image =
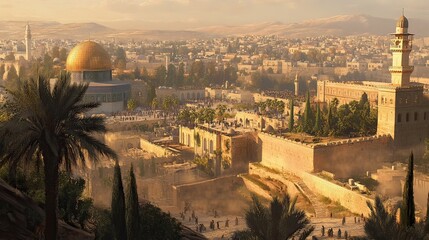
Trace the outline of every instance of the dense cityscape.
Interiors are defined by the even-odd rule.
[[[390,35],[358,34],[343,36],[328,33],[320,36],[297,37],[280,35],[233,34],[224,36],[163,40],[145,40],[123,37],[56,38],[38,38],[41,22],[22,22],[22,28],[4,31],[22,32],[22,38],[0,38],[0,239],[133,239],[176,240],[229,239],[233,240],[336,239],[412,240],[429,239],[429,39],[413,30],[413,22],[403,14],[388,23]]]

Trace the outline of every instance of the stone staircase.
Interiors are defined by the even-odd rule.
[[[322,218],[329,217],[330,215],[328,210],[326,207],[319,199],[307,186],[300,178],[299,180],[295,182],[296,187],[302,192],[302,194],[306,196],[309,200],[313,207],[315,211],[316,216],[314,217]]]
[[[308,188],[308,186],[304,183],[302,179],[295,175],[286,173],[280,173],[269,172],[263,167],[259,167],[255,165],[251,166],[258,169],[256,170],[259,170],[254,172],[263,171],[265,172],[260,174],[265,175],[267,175],[275,179],[282,180],[286,180],[293,183],[294,186],[306,197],[307,197],[313,207],[315,211],[315,217],[319,218],[323,218],[331,216],[329,211],[323,202],[321,202],[319,198],[314,194],[312,190]]]

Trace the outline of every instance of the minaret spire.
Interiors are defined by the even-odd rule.
[[[298,73],[296,73],[294,83],[294,95],[297,96],[299,95],[299,78]]]
[[[403,14],[399,19],[396,24],[396,30],[394,34],[390,34],[395,37],[391,39],[391,43],[390,49],[392,53],[392,59],[393,57],[392,65],[389,69],[391,76],[391,80],[392,84],[402,86],[408,86],[410,82],[410,76],[414,69],[413,66],[409,66],[409,56],[412,49],[412,40],[413,34],[408,33],[408,20]]]
[[[25,31],[25,37],[26,53],[26,60],[30,60],[31,58],[31,31],[30,26],[27,20],[27,23]]]

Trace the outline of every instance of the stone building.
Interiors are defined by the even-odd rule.
[[[181,126],[179,130],[179,143],[194,148],[195,155],[206,156],[215,160],[215,171],[217,176],[221,175],[224,171],[231,172],[246,172],[248,167],[248,163],[253,162],[257,160],[258,138],[256,132],[250,131],[236,131],[231,128],[225,129],[202,125],[198,125],[197,127],[192,128]],[[217,157],[220,152],[220,158]]]
[[[359,101],[363,93],[366,93],[371,106],[376,106],[378,99],[378,86],[384,84],[377,82],[370,82],[366,81],[362,82],[356,82],[352,83],[348,82],[341,82],[321,81],[317,81],[317,96],[316,101],[318,102],[327,103],[331,102],[335,98],[339,100],[339,104],[345,104],[355,100],[355,101]]]
[[[72,82],[88,82],[89,86],[84,97],[84,102],[99,102],[101,105],[91,113],[102,113],[109,114],[125,110],[127,102],[130,96],[130,83],[112,80],[112,66],[110,56],[102,46],[92,41],[84,41],[73,48],[68,55],[66,63],[66,69],[71,75]]]
[[[429,95],[424,93],[422,84],[411,82],[410,77],[415,67],[409,65],[409,56],[412,49],[413,34],[408,33],[408,20],[405,16],[401,16],[397,22],[395,33],[391,34],[393,36],[390,47],[393,56],[392,65],[389,69],[391,76],[391,83],[369,82],[363,82],[359,84],[353,83],[318,82],[317,92],[317,101],[322,102],[328,102],[335,98],[342,104],[359,99],[363,92],[366,92],[372,105],[377,105],[378,109],[378,115],[377,134],[382,135],[386,134],[391,136],[394,144],[394,156],[398,159],[402,159],[408,155],[412,150],[417,157],[423,156],[425,148],[425,140],[429,135]]]
[[[176,97],[180,102],[192,101],[205,99],[205,90],[203,89],[179,89],[168,87],[159,87],[155,89],[157,99],[163,99],[168,96],[172,97]]]

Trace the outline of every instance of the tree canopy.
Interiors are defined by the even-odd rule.
[[[360,101],[352,101],[347,104],[340,105],[337,99],[332,100],[327,107],[321,110],[319,105],[317,103],[315,109],[311,106],[309,97],[307,97],[304,114],[300,119],[296,131],[311,134],[318,136],[338,136],[355,137],[372,135],[376,133],[377,123],[377,108],[371,108],[366,94],[364,93],[362,96]]]

